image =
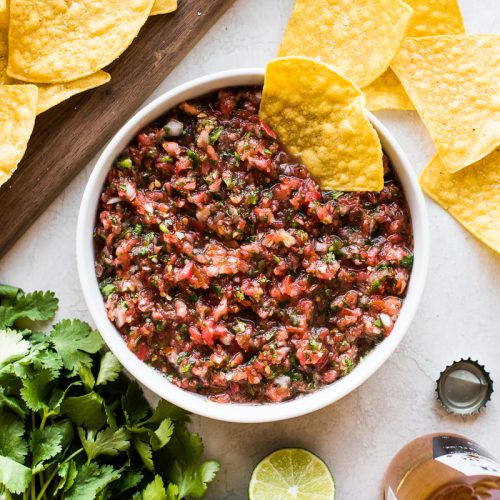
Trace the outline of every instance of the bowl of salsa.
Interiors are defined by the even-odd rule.
[[[258,117],[264,73],[262,69],[243,69],[212,75],[184,84],[154,100],[126,123],[104,150],[91,175],[82,200],[77,231],[77,255],[80,280],[90,312],[106,343],[130,373],[156,394],[194,413],[217,419],[238,422],[263,422],[295,417],[326,406],[352,391],[377,370],[401,341],[415,313],[424,286],[428,257],[427,217],[422,194],[412,168],[396,141],[374,116],[368,115],[380,138],[384,152],[384,189],[379,192],[323,191],[304,165],[283,148],[274,131]]]

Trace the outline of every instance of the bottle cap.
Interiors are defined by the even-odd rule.
[[[443,371],[437,381],[437,396],[444,408],[449,412],[458,415],[464,416],[473,414],[479,412],[486,404],[489,400],[493,391],[493,383],[488,373],[483,366],[469,358],[454,362]]]

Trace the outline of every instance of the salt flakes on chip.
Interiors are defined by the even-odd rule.
[[[33,128],[36,115],[37,100],[38,88],[34,85],[0,85],[0,185],[4,183],[10,176],[23,156],[30,136]]]
[[[387,69],[402,40],[412,13],[411,7],[399,0],[297,0],[282,42],[279,51],[279,56],[306,56],[329,64],[361,87],[368,85]]]
[[[286,57],[273,60],[267,66],[260,110],[260,117],[275,130],[279,139],[290,152],[300,158],[319,183],[322,189],[346,191],[380,191],[383,187],[382,149],[377,134],[365,114],[363,97],[358,87],[326,64],[304,57]]]
[[[7,71],[9,76],[20,80],[38,83],[59,83],[71,81],[93,74],[117,58],[132,42],[149,15],[154,0],[71,0],[67,1],[55,0],[10,0],[9,54]]]
[[[171,13],[177,9],[177,0],[155,0],[150,15],[155,15]]]
[[[405,36],[410,37],[416,37],[453,34],[464,34],[465,30],[461,13],[457,0],[404,0],[413,10],[413,14],[410,20]],[[366,96],[368,109],[374,111],[382,109],[391,109],[410,110],[414,107],[394,72],[389,68],[388,70],[363,90]]]
[[[425,192],[430,196],[446,210],[469,231],[479,239],[500,254],[500,148],[498,148],[477,163],[455,173],[449,173],[437,154],[421,174],[420,183]]]
[[[449,172],[455,172],[480,160],[500,144],[500,35],[457,35],[405,39],[391,66],[401,81],[411,100],[431,135],[442,161]]]

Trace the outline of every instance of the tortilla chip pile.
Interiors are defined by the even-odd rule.
[[[171,12],[177,8],[177,0],[81,0],[77,1],[43,0],[0,0],[0,186],[9,178],[24,154],[37,115],[78,93],[108,83],[111,75],[101,70],[119,56],[130,45],[149,16]]]
[[[424,190],[479,239],[500,253],[500,35],[466,35],[457,0],[356,0],[297,0],[276,59],[267,66],[261,109],[261,117],[277,131],[279,137],[292,153],[298,154],[323,188],[348,191],[379,190],[383,187],[380,143],[368,130],[371,126],[364,116],[363,93],[369,109],[416,109],[435,143],[437,154],[422,174],[421,183]]]

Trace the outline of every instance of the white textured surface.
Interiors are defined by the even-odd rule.
[[[209,456],[218,458],[223,466],[217,481],[210,489],[209,499],[245,499],[248,480],[255,463],[270,451],[282,446],[299,446],[307,448],[324,458],[333,471],[338,487],[338,499],[370,500],[379,498],[380,480],[388,461],[405,442],[422,433],[444,430],[461,432],[482,444],[500,459],[500,395],[495,393],[486,411],[477,417],[466,419],[447,416],[434,400],[434,381],[445,366],[455,359],[469,356],[480,360],[490,371],[494,380],[500,384],[500,257],[481,244],[435,204],[428,200],[431,229],[431,257],[429,277],[419,312],[402,345],[384,366],[363,386],[336,404],[308,416],[280,423],[253,425],[227,424],[197,417],[193,417],[193,428],[202,434]],[[0,263],[0,281],[21,286],[27,290],[53,289],[60,299],[60,316],[78,317],[91,321],[80,292],[76,272],[74,240],[78,205],[93,162],[73,182],[27,232]],[[275,53],[292,7],[293,0],[238,0],[151,97],[189,79],[223,69],[264,65]],[[382,112],[377,114],[396,136],[419,173],[433,154],[432,143],[415,112]],[[466,25],[470,33],[500,33],[500,0],[460,0]]]

